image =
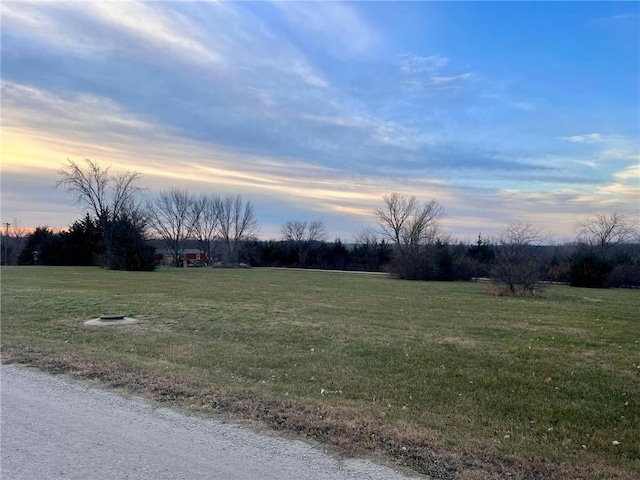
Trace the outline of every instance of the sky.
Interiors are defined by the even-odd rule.
[[[444,209],[443,228],[454,237],[466,241],[499,233],[509,222],[531,223],[556,240],[575,238],[575,223],[591,215],[615,211],[637,220],[640,216],[640,6],[639,2],[169,2],[1,2],[1,222],[17,222],[24,227],[67,227],[83,214],[73,200],[55,185],[64,161],[91,159],[114,172],[139,171],[147,197],[176,186],[197,194],[240,195],[254,205],[262,239],[279,238],[280,225],[289,220],[323,220],[329,237],[351,241],[362,228],[375,226],[374,210],[382,205],[384,193],[398,192],[440,202]]]

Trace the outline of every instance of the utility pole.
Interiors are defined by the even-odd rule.
[[[5,222],[4,224],[6,228],[5,235],[4,243],[5,249],[5,260],[4,264],[8,266],[8,248],[9,228],[10,224],[9,222]]]

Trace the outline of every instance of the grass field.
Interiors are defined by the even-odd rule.
[[[636,290],[591,290],[549,285],[539,297],[517,298],[487,295],[485,283],[406,282],[375,275],[266,269],[163,269],[149,273],[107,271],[96,268],[2,267],[2,360],[32,364],[51,371],[68,372],[203,412],[221,412],[262,421],[279,430],[300,433],[350,452],[382,452],[395,461],[440,478],[638,478],[640,473],[640,292]],[[122,313],[141,319],[138,324],[115,327],[85,327],[82,321],[107,313]]]

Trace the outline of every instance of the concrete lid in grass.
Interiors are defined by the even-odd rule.
[[[122,325],[136,323],[139,321],[135,318],[127,317],[123,314],[107,314],[99,317],[88,320],[84,322],[85,325],[92,326],[101,326]]]

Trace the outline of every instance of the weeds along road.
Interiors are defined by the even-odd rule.
[[[303,442],[261,434],[239,426],[187,415],[167,408],[161,408],[143,399],[126,397],[60,376],[55,377],[20,366],[2,365],[0,400],[1,414],[0,477],[7,480],[60,479],[152,479],[156,480],[235,479],[402,479],[409,478],[391,469],[363,460],[339,460]]]

